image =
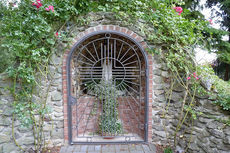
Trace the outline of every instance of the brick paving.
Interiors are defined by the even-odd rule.
[[[61,153],[156,153],[156,149],[155,145],[151,144],[119,144],[117,145],[80,145],[62,146],[60,152]]]

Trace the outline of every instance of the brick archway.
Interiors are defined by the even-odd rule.
[[[143,50],[147,48],[147,44],[144,41],[142,37],[138,36],[135,32],[131,31],[126,28],[118,27],[120,26],[108,25],[102,25],[94,27],[88,29],[83,32],[78,34],[78,36],[74,39],[73,44],[73,46],[80,41],[89,35],[95,33],[95,32],[106,31],[112,31],[122,33],[127,36],[133,39],[137,42],[139,43]],[[67,82],[68,84],[67,77],[67,63],[69,54],[71,50],[66,50],[66,51],[63,57],[63,65],[62,69],[63,73],[63,99],[64,105],[63,103],[64,109],[64,138],[67,143],[69,140],[70,129],[68,127],[69,122],[68,113],[68,89]],[[152,66],[152,56],[148,54],[148,70],[149,68],[148,76],[149,80],[149,85],[147,93],[148,97],[147,98],[149,102],[148,105],[148,111],[147,115],[148,125],[147,138],[148,142],[151,142],[152,136],[152,94],[153,89],[152,84]]]

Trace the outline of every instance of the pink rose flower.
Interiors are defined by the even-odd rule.
[[[37,0],[36,3],[34,1],[32,4],[34,7],[35,5],[38,10],[43,4],[41,2],[41,0]]]
[[[187,77],[187,80],[190,80],[191,78],[192,77]]]
[[[49,9],[53,11],[51,12],[54,12],[54,7],[53,6],[49,6]]]
[[[213,24],[212,19],[210,19],[209,22],[212,26]]]
[[[48,8],[45,8],[46,10],[47,11],[53,10],[51,11],[54,12],[54,7],[50,5]]]
[[[37,4],[40,8],[42,5],[43,4],[39,1],[37,1]]]
[[[175,11],[178,12],[178,16],[179,14],[180,16],[183,11],[182,7],[174,7],[173,9],[177,10]]]
[[[59,33],[57,31],[55,34],[55,38],[56,36],[58,39]]]

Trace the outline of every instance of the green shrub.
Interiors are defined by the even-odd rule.
[[[173,150],[169,147],[168,147],[164,149],[164,153],[173,153]]]
[[[202,77],[202,80],[205,81],[209,81],[211,85],[210,91],[209,91],[205,93],[209,95],[209,97],[216,97],[214,103],[218,104],[220,106],[225,110],[230,110],[230,92],[227,91],[230,91],[230,83],[221,79],[216,75],[215,75],[214,71],[211,66],[207,65],[204,66],[202,66],[198,67],[198,70]]]
[[[0,73],[5,71],[9,66],[13,65],[15,60],[15,57],[13,53],[14,52],[10,52],[2,47],[0,47],[0,66],[1,64],[0,69]],[[1,41],[0,43],[1,45]]]

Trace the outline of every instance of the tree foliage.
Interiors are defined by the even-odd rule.
[[[228,0],[207,0],[206,5],[207,7],[212,8],[213,6],[217,6],[220,10],[214,10],[213,8],[213,16],[215,16],[222,19],[223,20],[218,21],[221,25],[223,30],[227,31],[228,33],[228,41],[224,41],[221,39],[217,39],[221,41],[219,41],[218,54],[219,56],[217,61],[218,63],[217,69],[223,69],[221,66],[225,65],[223,72],[225,73],[223,77],[223,79],[227,81],[228,80],[230,79],[230,8],[230,1]],[[222,73],[217,73],[220,74]]]
[[[229,0],[207,0],[205,6],[212,9],[212,13],[211,18],[216,18],[220,20],[214,21],[222,26],[221,27],[220,29],[216,29],[211,27],[205,29],[203,33],[205,37],[208,41],[206,41],[207,45],[207,49],[211,52],[215,52],[218,56],[218,60],[216,60],[216,64],[215,68],[217,75],[225,80],[229,80],[230,74],[230,22],[230,4]],[[185,3],[185,7],[190,8],[192,11],[192,18],[203,18],[204,20],[204,17],[198,9],[199,7],[201,11],[203,8],[199,5],[199,1],[186,0]],[[228,37],[228,40],[222,38],[224,37]],[[222,73],[224,73],[224,76],[222,76]],[[222,70],[221,72],[219,71]]]
[[[230,6],[230,1],[228,0],[207,0],[206,2],[206,6],[209,6],[207,7],[212,8],[214,6],[218,6],[220,10],[221,11],[215,10],[214,9],[215,13],[214,15],[218,16],[216,17],[220,17],[224,20],[220,21],[219,21],[222,25],[222,29],[224,29],[230,32],[229,29],[230,31],[230,8],[229,10]]]

